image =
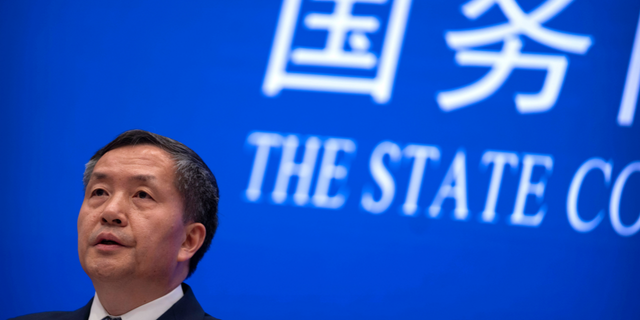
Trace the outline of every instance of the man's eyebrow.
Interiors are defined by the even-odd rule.
[[[146,182],[157,179],[156,178],[156,177],[152,175],[137,175],[130,178],[128,179],[132,180],[136,180]]]
[[[99,172],[93,172],[92,177],[94,179],[99,180],[106,179],[108,177],[107,174]]]
[[[135,180],[145,182],[156,180],[156,177],[153,175],[137,175],[130,177],[129,180]],[[102,180],[107,179],[110,177],[106,174],[101,172],[94,172],[92,175],[92,179],[98,180]]]

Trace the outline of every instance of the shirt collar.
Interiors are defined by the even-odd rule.
[[[175,304],[179,300],[183,297],[184,293],[180,284],[176,288],[169,293],[157,299],[136,308],[122,315],[118,316],[123,320],[144,320],[157,319]],[[107,316],[115,317],[108,314],[102,305],[96,291],[91,308],[90,314],[88,320],[101,320]]]

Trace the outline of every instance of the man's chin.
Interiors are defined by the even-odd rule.
[[[125,264],[115,259],[97,258],[99,259],[93,259],[89,261],[85,269],[85,271],[89,277],[93,280],[104,281],[121,281],[127,278],[127,274],[130,273]]]

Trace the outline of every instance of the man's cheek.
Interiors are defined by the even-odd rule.
[[[83,204],[78,215],[77,225],[78,231],[79,235],[80,234],[87,220],[88,213],[87,212],[85,209],[85,205]]]

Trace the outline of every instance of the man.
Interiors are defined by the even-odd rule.
[[[218,188],[214,175],[198,155],[180,142],[142,130],[131,130],[122,134],[95,154],[87,164],[84,176],[85,196],[78,218],[78,250],[81,266],[93,282],[96,293],[86,306],[73,312],[46,312],[15,318],[20,320],[37,319],[99,320],[106,319],[139,320],[146,319],[215,319],[204,312],[188,285],[181,283],[194,272],[198,263],[208,249],[217,227]]]

